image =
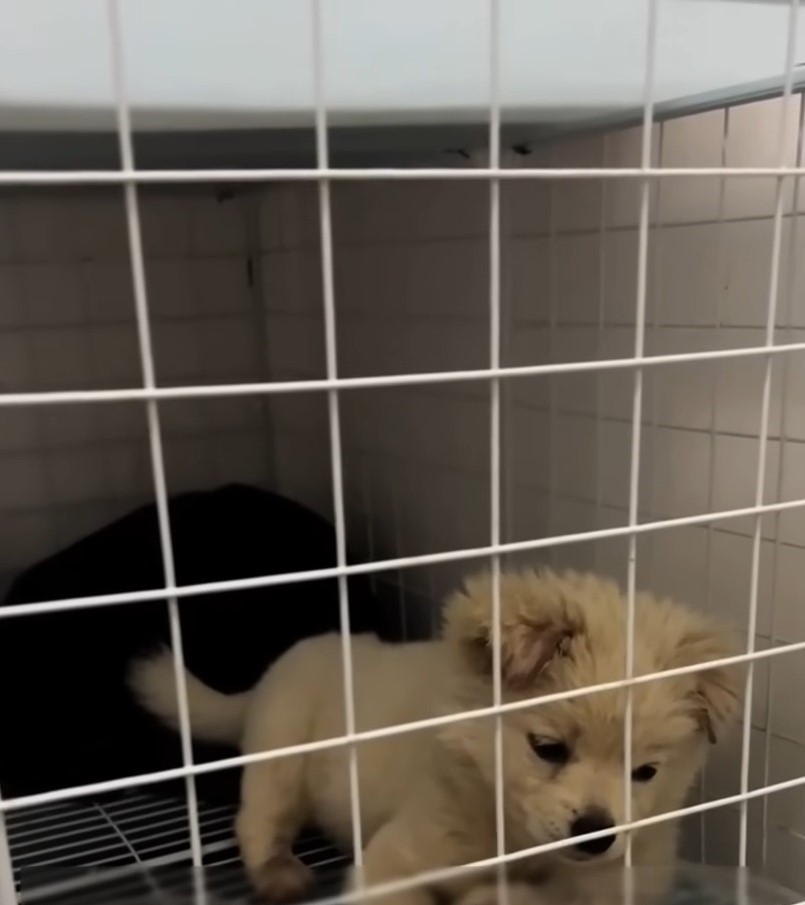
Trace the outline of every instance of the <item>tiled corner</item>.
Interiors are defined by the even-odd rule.
[[[552,204],[553,208],[552,229],[558,233],[582,230],[593,231],[600,229],[603,221],[604,182],[601,178],[585,179],[557,179],[553,184]],[[570,140],[554,145],[554,164],[563,168],[584,169],[598,169],[604,166],[605,156],[605,139],[603,135],[592,135]]]
[[[663,123],[661,129],[661,167],[676,168],[721,167],[725,148],[725,110],[719,109],[694,115],[675,118]],[[663,177],[660,182],[657,220],[664,225],[699,222],[716,221],[721,211],[722,181],[719,177],[675,177]]]
[[[604,222],[607,228],[633,226],[637,226],[640,220],[640,214],[642,194],[642,181],[638,178],[613,178],[607,182],[605,191]],[[643,130],[641,126],[614,131],[606,135],[604,162],[607,168],[636,168],[641,165]],[[651,163],[656,164],[659,157],[659,127],[656,123],[652,128],[651,145]],[[649,214],[652,219],[656,216],[657,206],[657,184],[653,181],[649,186]]]
[[[796,160],[798,121],[797,105],[801,102],[801,95],[794,95],[787,110],[784,98],[776,98],[738,105],[728,111],[725,164],[729,167],[775,167],[780,165],[793,166]],[[767,216],[774,210],[776,182],[773,178],[739,178],[728,180],[725,192],[725,216],[730,219],[745,217]],[[790,182],[785,185],[785,207],[790,210],[792,187]]]

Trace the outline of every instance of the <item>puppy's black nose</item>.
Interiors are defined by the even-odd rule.
[[[578,836],[601,831],[611,828],[614,824],[610,815],[603,811],[591,811],[579,816],[570,826],[570,836]],[[579,843],[575,846],[576,850],[590,856],[598,856],[607,851],[615,841],[615,835],[607,835]]]

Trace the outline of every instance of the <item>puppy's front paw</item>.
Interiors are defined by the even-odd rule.
[[[289,851],[274,854],[258,867],[250,871],[250,878],[257,892],[268,901],[283,902],[298,900],[311,890],[314,881],[312,871]]]

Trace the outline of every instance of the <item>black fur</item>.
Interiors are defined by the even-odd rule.
[[[182,765],[177,734],[161,727],[135,704],[123,681],[128,662],[136,655],[170,641],[166,602],[162,600],[0,620],[0,789],[6,797],[105,780]],[[275,494],[243,486],[228,486],[216,491],[184,494],[171,500],[170,510],[178,585],[183,585],[334,566],[335,542],[331,525],[304,507]],[[302,638],[340,628],[337,580],[327,580],[187,598],[179,602],[186,665],[204,682],[230,693],[250,688],[271,662]],[[14,582],[3,605],[162,587],[164,583],[155,507],[150,505],[132,513],[29,569]],[[352,631],[378,631],[381,623],[367,581],[356,576],[349,584]],[[232,800],[237,797],[238,771],[226,770],[198,778],[201,797]],[[195,761],[206,761],[237,753],[222,746],[196,745]]]

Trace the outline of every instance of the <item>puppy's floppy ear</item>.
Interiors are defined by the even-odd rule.
[[[743,670],[740,663],[712,668],[703,668],[701,672],[694,673],[695,687],[688,695],[688,700],[693,716],[710,743],[715,743],[723,732],[738,715],[742,696],[742,682]],[[694,616],[678,638],[675,652],[666,668],[674,668],[727,658],[736,655],[736,645],[727,632],[700,618]]]
[[[502,576],[500,600],[500,633],[502,682],[512,689],[526,688],[533,683],[555,658],[567,655],[570,641],[576,632],[561,607],[549,605],[555,602],[547,600],[545,606],[535,605],[533,594],[536,583],[531,586],[532,595],[526,600],[521,592],[527,587],[525,578]],[[492,586],[490,577],[485,575],[467,581],[463,590],[456,593],[448,600],[445,612],[445,638],[455,646],[473,671],[491,677],[493,665]]]

